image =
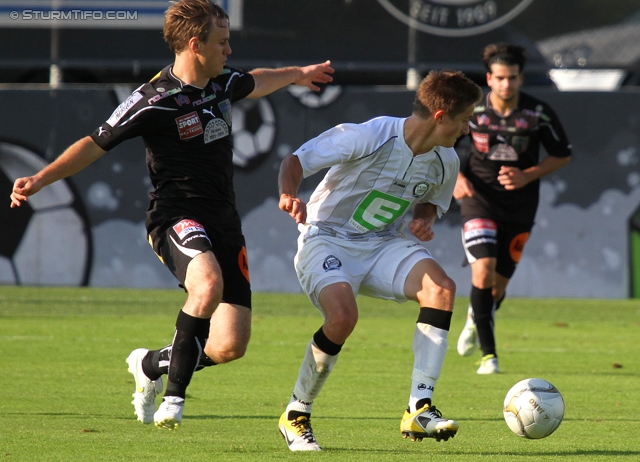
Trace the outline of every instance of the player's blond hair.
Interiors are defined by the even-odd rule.
[[[178,53],[186,49],[191,38],[196,37],[199,41],[206,42],[212,27],[228,27],[229,16],[224,9],[210,0],[179,0],[172,2],[165,14],[164,26],[163,30],[164,38],[173,52]]]
[[[442,110],[452,118],[458,115],[471,105],[476,104],[482,99],[482,91],[480,87],[460,71],[448,70],[432,70],[421,82],[415,96],[413,107],[413,113],[423,118],[427,118],[438,110]]]

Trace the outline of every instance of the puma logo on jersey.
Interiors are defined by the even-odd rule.
[[[204,114],[208,114],[215,118],[215,116],[213,112],[213,107],[212,107],[209,109],[203,108],[202,111]]]

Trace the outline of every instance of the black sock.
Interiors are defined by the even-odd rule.
[[[443,330],[448,331],[450,330],[451,319],[452,317],[452,312],[428,307],[421,307],[417,323],[424,323]]]
[[[199,362],[199,359],[205,345],[206,337],[205,332],[208,334],[210,320],[198,318],[189,315],[180,310],[176,323],[176,329],[171,350],[171,358],[169,363],[167,384],[165,396],[174,396],[185,398],[186,393],[186,389],[189,384]]]
[[[472,286],[470,298],[474,314],[474,319],[476,326],[479,342],[484,356],[491,354],[496,355],[496,349],[494,331],[493,306],[494,302],[491,288],[481,289]]]
[[[328,355],[333,356],[337,355],[341,350],[343,344],[338,345],[330,340],[325,334],[322,327],[313,335],[313,340],[316,346],[322,351]]]
[[[171,355],[171,345],[170,345],[158,350],[150,350],[142,361],[142,368],[144,373],[149,379],[154,381],[163,375],[168,374],[168,366]],[[163,363],[162,367],[160,364],[161,360]]]
[[[169,363],[171,357],[172,345],[170,344],[161,349],[149,351],[142,362],[143,371],[148,378],[152,380],[157,380],[162,375],[168,375]],[[203,352],[200,355],[198,364],[195,370],[196,372],[208,367],[218,365]],[[204,342],[206,344],[206,338]]]
[[[500,308],[501,304],[504,300],[506,296],[506,292],[505,292],[500,299],[495,302],[495,311],[496,311]]]

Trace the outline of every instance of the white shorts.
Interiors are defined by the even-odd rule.
[[[318,296],[322,289],[328,285],[340,282],[346,282],[351,285],[354,295],[360,294],[376,298],[394,300],[400,303],[407,301],[404,291],[404,285],[410,271],[420,260],[432,258],[428,250],[414,241],[398,237],[376,238],[365,240],[351,240],[323,235],[307,236],[301,235],[298,240],[298,250],[294,262],[300,284],[312,303],[321,311]]]

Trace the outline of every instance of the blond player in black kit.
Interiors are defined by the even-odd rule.
[[[557,116],[548,104],[520,91],[523,81],[523,69],[526,61],[523,47],[509,44],[491,44],[484,49],[482,57],[487,72],[486,77],[490,91],[486,96],[483,104],[478,105],[470,122],[471,147],[468,162],[462,162],[453,197],[461,201],[462,229],[462,240],[472,273],[469,311],[466,322],[457,344],[458,354],[469,357],[480,344],[482,355],[477,374],[493,374],[499,372],[494,329],[494,313],[504,298],[507,285],[514,272],[532,228],[538,205],[540,178],[555,171],[569,162],[571,147]],[[540,143],[549,155],[540,161],[539,155]]]
[[[178,315],[172,344],[160,350],[135,349],[127,359],[128,367],[135,379],[134,412],[140,422],[174,430],[181,423],[187,387],[196,368],[233,361],[243,356],[250,338],[251,314],[251,294],[245,244],[233,189],[232,136],[231,103],[244,98],[259,98],[293,83],[319,90],[315,83],[332,82],[330,63],[275,69],[258,69],[248,73],[225,66],[231,51],[229,43],[229,19],[225,11],[211,0],[180,0],[171,4],[165,15],[164,36],[176,59],[148,83],[136,89],[93,134],[77,141],[48,166],[34,176],[16,179],[11,196],[11,207],[15,207],[45,186],[76,173],[125,140],[141,136],[145,143],[148,169],[153,186],[146,222],[149,239],[154,251],[187,291],[186,302]],[[165,394],[157,412],[155,408],[156,395],[163,391],[162,374],[168,374]]]

